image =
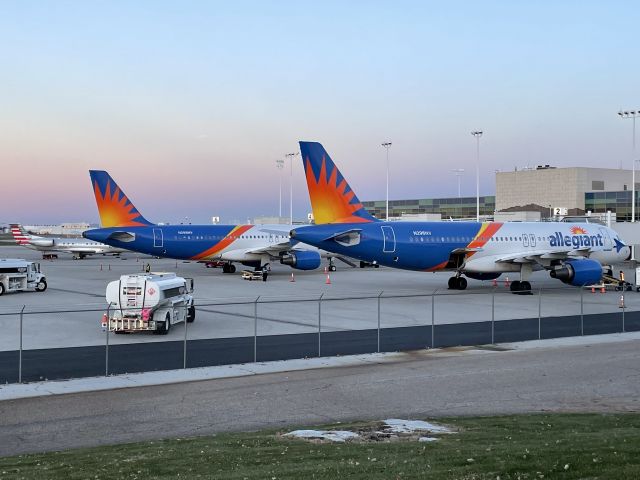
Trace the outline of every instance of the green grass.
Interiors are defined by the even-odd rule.
[[[436,421],[459,430],[456,434],[442,435],[439,441],[425,444],[412,441],[330,444],[282,438],[275,431],[223,434],[213,436],[145,442],[53,453],[0,458],[0,478],[55,479],[203,478],[236,479],[337,479],[350,478],[373,479],[431,478],[442,479],[636,479],[640,478],[640,414],[535,414],[511,416],[463,418],[441,418]],[[362,427],[368,425],[364,422],[320,427],[345,429]]]

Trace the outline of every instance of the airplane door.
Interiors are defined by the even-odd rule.
[[[530,246],[532,247],[536,247],[536,236],[533,234],[529,234],[530,242]]]
[[[383,240],[383,253],[391,253],[395,252],[396,246],[396,242],[394,230],[391,226],[382,226]]]
[[[607,230],[603,228],[599,228],[600,232],[603,238],[603,243],[605,251],[606,250],[611,250],[612,248],[612,243],[611,239]]]
[[[529,245],[529,239],[528,234],[523,234],[522,238],[523,240],[523,245],[524,247],[528,247]]]
[[[163,233],[161,229],[154,228],[153,231],[154,243],[154,247],[157,247],[162,248],[163,246]]]

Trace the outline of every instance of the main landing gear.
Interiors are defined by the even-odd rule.
[[[448,288],[454,290],[465,290],[467,286],[467,279],[461,276],[453,276],[455,277],[450,277],[448,281]]]
[[[222,268],[223,273],[234,273],[236,272],[236,268],[234,264],[232,263],[225,263]]]
[[[519,294],[531,294],[531,284],[527,281],[513,281],[510,285],[510,290],[512,293]]]

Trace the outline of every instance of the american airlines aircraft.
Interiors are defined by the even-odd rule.
[[[83,238],[68,237],[45,237],[33,235],[25,231],[21,225],[17,224],[11,224],[10,227],[11,232],[17,244],[32,249],[42,252],[44,256],[59,252],[71,253],[76,260],[84,258],[89,255],[99,254],[106,255],[119,255],[126,250]]]
[[[291,238],[336,253],[395,268],[423,271],[450,271],[454,274],[448,281],[448,288],[464,290],[467,286],[466,277],[479,280],[495,279],[503,273],[519,273],[520,279],[511,283],[511,291],[518,293],[530,291],[531,285],[529,281],[532,271],[547,270],[553,278],[574,286],[592,285],[602,281],[603,266],[621,262],[629,256],[630,250],[613,230],[597,224],[546,222],[479,223],[475,222],[399,222],[379,221],[367,212],[321,144],[314,142],[300,142],[301,151],[316,225],[292,230]]]
[[[262,225],[157,225],[150,222],[143,217],[107,172],[92,170],[90,176],[101,220],[102,228],[89,230],[83,233],[84,237],[117,247],[160,257],[201,261],[222,260],[226,262],[223,268],[223,273],[234,273],[236,269],[232,262],[238,262],[258,270],[266,267],[273,260],[300,270],[312,270],[320,267],[322,255],[327,253],[316,248],[290,241],[289,233],[293,226],[276,224]],[[335,257],[350,263],[336,255],[329,255],[330,269],[336,269],[331,260]]]

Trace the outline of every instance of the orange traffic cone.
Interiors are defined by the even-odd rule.
[[[591,293],[593,294],[597,293],[595,291],[595,286],[592,286],[591,289]]]
[[[325,266],[324,269],[324,273],[327,274],[328,272],[328,267]]]
[[[603,294],[607,292],[606,291],[604,284],[601,288],[600,292]]]
[[[506,277],[505,282],[505,287],[509,287],[510,285],[509,277]]]
[[[290,282],[295,282],[295,279],[293,271],[291,274]]]
[[[493,287],[497,287],[498,286],[497,281],[497,279],[493,279],[492,283]]]
[[[329,285],[331,284],[330,277],[330,276],[327,272],[325,284]]]

